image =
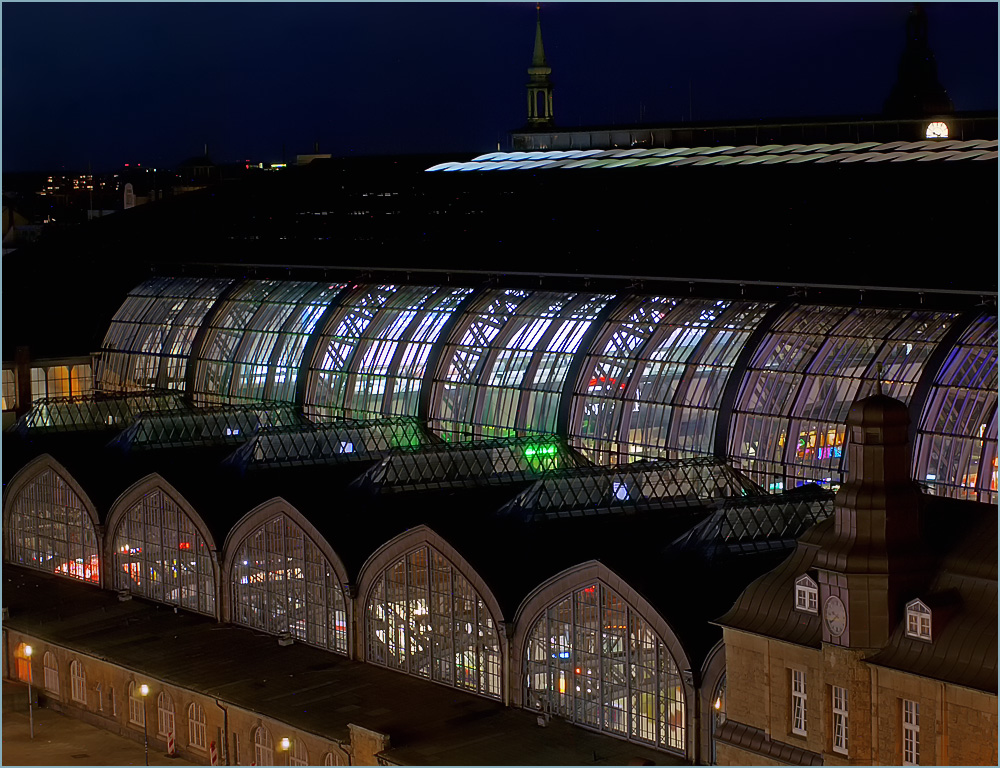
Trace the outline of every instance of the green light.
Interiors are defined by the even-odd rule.
[[[525,457],[532,457],[538,455],[553,455],[557,453],[557,446],[553,445],[546,445],[548,446],[532,447],[525,448]]]

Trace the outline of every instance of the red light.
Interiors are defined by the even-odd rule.
[[[180,550],[187,550],[191,548],[191,544],[188,542],[180,542],[178,546]]]
[[[581,674],[582,672],[581,668],[576,668],[575,671],[576,674]]]
[[[125,167],[129,167],[129,164],[127,163],[125,163]]]

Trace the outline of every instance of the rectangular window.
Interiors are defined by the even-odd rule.
[[[806,736],[806,707],[807,701],[805,672],[798,670],[791,670],[792,685],[791,708],[791,729],[793,734]]]
[[[848,702],[846,689],[838,686],[832,686],[832,711],[833,715],[832,742],[833,751],[844,755],[848,754],[849,733],[848,728]]]
[[[903,726],[902,765],[919,765],[919,703],[909,700],[903,700],[902,722]]]
[[[2,409],[6,411],[15,409],[16,405],[16,382],[15,371],[11,369],[3,369],[2,376]]]

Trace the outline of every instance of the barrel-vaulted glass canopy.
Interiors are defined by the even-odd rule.
[[[459,441],[555,433],[599,465],[640,459],[716,456],[730,461],[772,491],[813,481],[836,486],[846,468],[844,422],[852,402],[868,395],[879,378],[885,392],[908,403],[918,424],[913,476],[939,493],[992,500],[996,481],[996,318],[916,309],[891,309],[678,296],[545,291],[528,288],[429,286],[157,277],[134,290],[114,318],[102,348],[97,382],[106,393],[168,386],[187,390],[196,404],[288,402],[317,421],[398,417],[416,418],[441,439]]]

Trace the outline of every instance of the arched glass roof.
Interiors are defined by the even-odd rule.
[[[506,437],[525,432],[552,433],[556,431],[560,400],[573,358],[594,318],[613,297],[609,295],[494,290],[488,293],[469,311],[445,348],[435,377],[430,410],[430,427],[447,439]]]
[[[787,311],[759,346],[744,377],[734,410],[728,453],[758,482],[773,490],[814,482],[838,486],[846,467],[846,415],[855,399],[869,395],[876,380],[882,378],[884,393],[908,403],[915,384],[932,350],[953,321],[955,315],[904,310],[818,306],[796,306]]]
[[[605,463],[647,458],[711,455],[719,403],[735,360],[751,332],[759,324],[770,305],[709,299],[680,299],[660,297],[641,297],[622,304],[603,326],[595,346],[586,359],[574,393],[569,431],[574,445],[595,462]]]
[[[182,388],[187,378],[195,403],[290,403],[315,420],[415,418],[429,433],[453,442],[557,434],[598,465],[649,459],[716,456],[730,461],[771,492],[811,481],[836,487],[846,468],[844,421],[851,404],[881,379],[885,391],[920,410],[914,477],[944,493],[992,499],[996,437],[996,315],[977,319],[949,354],[940,348],[958,314],[929,310],[807,304],[790,300],[779,314],[771,302],[740,299],[547,291],[522,288],[390,285],[264,280],[240,281],[154,278],[131,293],[113,321],[102,352],[101,392],[149,390],[159,384]],[[941,372],[926,370],[928,361],[948,358]],[[187,372],[189,354],[196,368]]]
[[[97,374],[98,388],[109,390],[143,389],[149,387],[184,388],[188,360],[195,336],[206,315],[220,295],[233,281],[226,279],[155,277],[132,290],[113,319],[103,342]]]
[[[207,330],[199,351],[192,394],[196,401],[207,403],[233,403],[242,401],[295,399],[297,378],[306,342],[329,303],[344,286],[323,283],[264,280],[248,280],[221,302],[219,309],[209,318]]]
[[[320,335],[316,353],[311,361],[304,408],[311,417],[341,417],[416,416],[428,356],[444,325],[471,289],[458,288],[381,285],[356,288],[341,304]]]
[[[914,454],[914,477],[937,493],[993,503],[996,499],[997,483],[997,372],[998,332],[996,316],[983,316],[978,318],[964,333],[935,377],[930,395],[921,414]]]

